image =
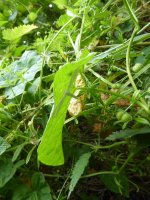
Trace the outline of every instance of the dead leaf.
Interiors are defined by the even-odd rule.
[[[71,116],[77,116],[81,111],[82,113],[83,107],[83,100],[85,99],[85,95],[82,95],[78,97],[78,96],[80,92],[80,88],[86,87],[85,86],[85,84],[83,79],[81,75],[79,74],[76,79],[75,85],[77,89],[78,88],[75,92],[74,95],[76,98],[72,97],[74,98],[71,98],[70,103],[68,107],[68,111]]]

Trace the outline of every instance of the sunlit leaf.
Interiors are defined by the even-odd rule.
[[[39,54],[38,56],[34,51],[25,51],[19,60],[15,61],[9,65],[3,70],[0,73],[0,88],[6,88],[5,93],[5,97],[6,95],[8,99],[11,99],[23,93],[25,89],[26,84],[34,79],[35,76],[37,72],[41,70],[42,64],[42,58]]]
[[[67,0],[53,0],[53,4],[54,3],[61,9],[63,9],[67,7]]]
[[[47,165],[58,166],[56,165],[61,165],[64,163],[64,159],[62,147],[62,130],[64,123],[67,110],[71,97],[72,96],[67,94],[71,93],[72,95],[75,90],[75,86],[74,83],[78,73],[83,67],[83,65],[88,63],[91,59],[93,55],[89,54],[90,55],[78,61],[73,62],[68,64],[65,64],[56,74],[54,80],[54,110],[49,119],[47,123],[41,143],[39,146],[38,151],[38,159],[43,163]]]
[[[24,35],[30,32],[34,29],[38,28],[37,26],[33,25],[23,25],[16,27],[12,29],[7,29],[3,30],[2,35],[3,33],[3,39],[11,41],[18,39]]]

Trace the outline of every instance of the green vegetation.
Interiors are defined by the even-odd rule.
[[[150,199],[150,175],[149,171],[150,159],[150,53],[150,24],[149,20],[150,6],[150,1],[142,0],[75,0],[56,0],[52,1],[28,0],[0,0],[0,94],[0,200],[63,200],[67,199],[76,200],[104,200],[113,199],[117,200],[136,199]]]

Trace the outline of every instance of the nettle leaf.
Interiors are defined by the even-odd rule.
[[[37,172],[35,173],[34,173],[31,179],[31,188],[27,185],[20,184],[16,187],[15,187],[12,200],[25,200],[23,199],[30,200],[52,200],[52,196],[51,195],[49,186],[45,180],[44,175],[41,173]]]
[[[71,177],[71,181],[69,187],[69,191],[68,198],[69,198],[76,185],[84,171],[86,166],[87,166],[87,165],[89,161],[90,156],[91,158],[91,152],[87,152],[89,153],[86,153],[81,156],[80,157],[76,164],[75,163],[75,167],[73,169]]]
[[[0,74],[0,88],[6,88],[5,91],[5,97],[6,95],[8,99],[11,99],[23,93],[25,89],[26,84],[31,81],[34,80],[36,73],[40,71],[42,67],[42,62],[43,58],[39,55],[38,55],[33,51],[25,51],[19,60],[16,61],[12,63],[1,71]]]
[[[107,140],[113,140],[120,139],[124,139],[135,136],[136,135],[141,135],[145,134],[150,133],[150,126],[146,126],[148,127],[137,129],[132,129],[122,130],[118,132],[116,132],[110,135],[105,139]]]
[[[24,35],[30,32],[34,29],[39,28],[35,25],[22,25],[17,27],[16,27],[12,29],[6,29],[2,31],[3,39],[11,41],[18,39]]]
[[[5,141],[1,136],[0,138],[0,155],[2,155],[11,145]]]
[[[54,108],[52,113],[47,123],[41,143],[38,148],[38,160],[47,165],[58,166],[56,165],[61,165],[64,163],[64,159],[62,147],[62,130],[64,123],[68,106],[71,98],[71,95],[67,95],[70,94],[68,93],[73,94],[75,90],[75,86],[74,83],[77,76],[79,72],[83,67],[83,65],[88,63],[91,59],[93,56],[93,54],[89,54],[88,56],[80,60],[70,63],[66,64],[57,71],[54,80],[53,91],[54,89]]]

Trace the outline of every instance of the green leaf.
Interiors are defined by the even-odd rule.
[[[136,135],[145,134],[150,133],[150,126],[146,126],[148,127],[137,129],[130,129],[122,130],[118,132],[113,133],[113,134],[108,136],[106,139],[107,140],[113,140],[120,139],[124,139],[135,136]]]
[[[5,91],[5,97],[6,95],[8,99],[11,99],[21,94],[25,91],[25,87],[27,83],[33,80],[37,72],[41,70],[42,66],[42,57],[38,55],[33,51],[25,51],[19,60],[16,61],[12,63],[1,71],[0,74],[0,88],[6,88]]]
[[[13,157],[12,158],[12,162],[16,161],[21,152],[25,145],[30,144],[26,142],[23,143],[19,145],[18,146],[14,153]]]
[[[67,94],[71,93],[72,95],[75,89],[74,82],[78,73],[82,69],[84,64],[87,64],[89,60],[90,61],[93,56],[93,54],[89,54],[88,56],[80,60],[70,63],[66,64],[62,67],[60,69],[56,74],[54,79],[54,83],[53,87],[54,91],[54,111],[52,112],[50,117],[47,123],[41,143],[38,148],[38,160],[47,165],[58,166],[56,165],[61,165],[64,163],[64,159],[62,147],[62,130],[64,123],[67,110],[71,97],[72,96]]]
[[[72,18],[65,14],[63,15],[61,15],[57,21],[58,22],[56,22],[58,26],[62,26],[68,22],[68,21]]]
[[[23,94],[23,93],[25,90],[26,83],[20,83],[22,84],[17,84],[16,86],[6,89],[5,93],[5,97],[6,95],[8,99],[11,99],[21,94]]]
[[[7,23],[9,22],[7,21],[0,21],[0,26],[2,26],[6,24]]]
[[[39,77],[37,78],[36,78],[28,89],[28,92],[32,94],[33,95],[35,95],[38,90],[38,89],[40,85],[40,77]]]
[[[26,159],[26,163],[27,165],[30,160],[33,152],[36,147],[37,146],[33,146],[29,152],[28,153]]]
[[[100,175],[101,179],[107,188],[113,192],[117,193],[121,193],[119,194],[126,196],[124,197],[128,197],[129,195],[129,183],[127,177],[122,175],[108,174],[104,174]]]
[[[13,164],[14,163],[10,160],[12,159],[2,159],[1,157],[0,164],[0,188],[1,188],[13,177],[16,172],[17,168],[21,166],[24,163],[21,161],[17,162],[19,163]]]
[[[63,9],[67,7],[67,0],[53,0],[53,4],[54,3],[61,9]]]
[[[26,185],[20,184],[14,189],[13,197],[12,200],[52,200],[52,199],[49,186],[46,182],[43,174],[38,172],[36,173],[34,173],[31,180],[31,189],[30,187]]]
[[[148,120],[144,118],[139,117],[135,119],[136,121],[137,122],[141,124],[150,125],[150,124]]]
[[[2,155],[11,145],[5,141],[1,136],[0,138],[0,155]]]
[[[73,169],[71,177],[71,181],[69,187],[69,191],[68,198],[69,198],[76,185],[84,171],[86,166],[87,166],[89,159],[91,156],[91,152],[87,152],[89,153],[86,153],[81,156],[80,157],[76,164],[75,163],[75,167]]]
[[[34,79],[36,73],[41,70],[42,64],[42,57],[38,55],[33,51],[25,51],[19,60],[15,61],[3,69],[0,73],[0,88],[3,88],[13,86],[17,83],[16,82],[19,84],[26,82],[28,82]]]
[[[24,35],[30,32],[34,29],[38,28],[37,26],[33,25],[22,25],[17,27],[16,27],[12,29],[6,29],[2,31],[3,37],[3,39],[11,41],[18,39]]]

